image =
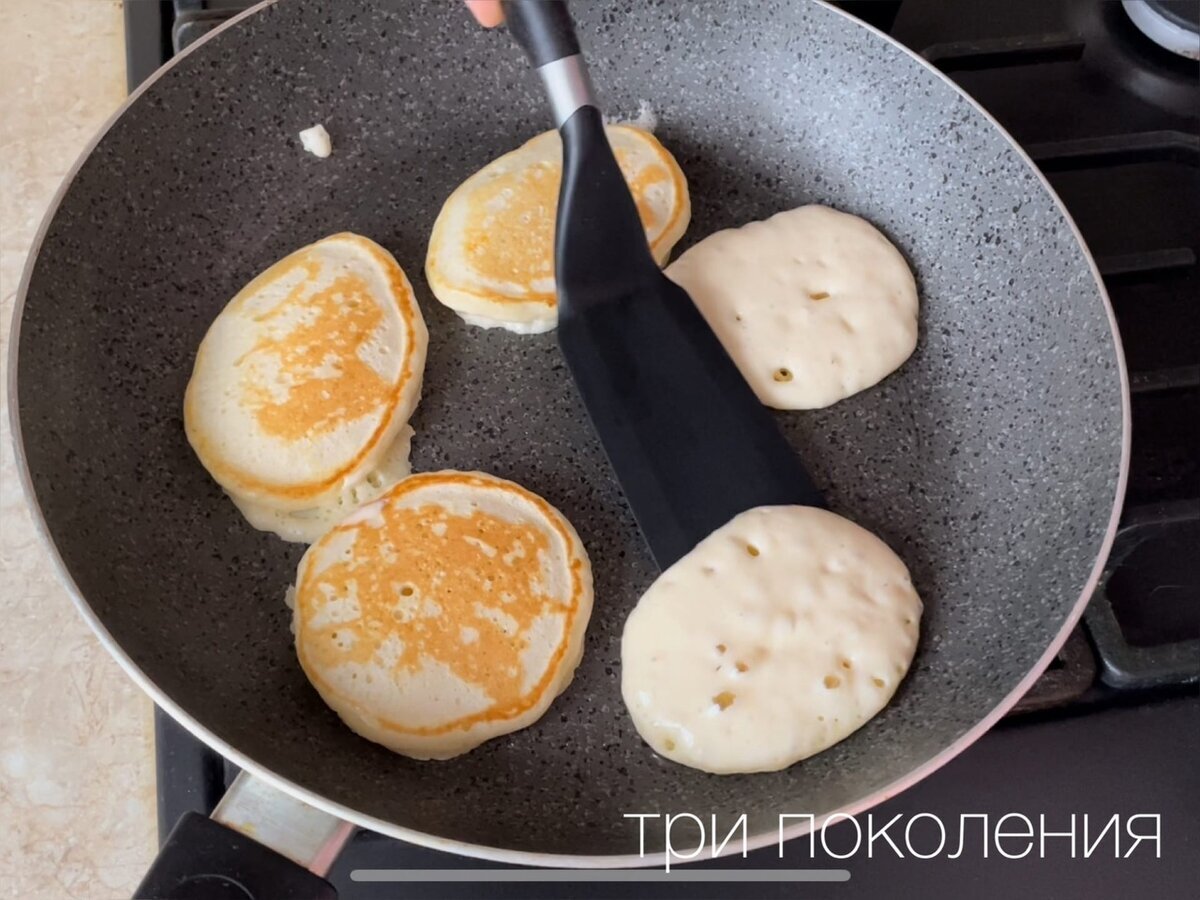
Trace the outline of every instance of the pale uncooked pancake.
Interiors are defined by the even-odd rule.
[[[337,505],[369,478],[395,471],[399,452],[407,460],[407,422],[419,399],[427,345],[426,327],[404,272],[388,252],[364,237],[340,233],[299,250],[267,269],[235,296],[213,322],[199,348],[183,406],[187,436],[205,469],[245,508],[258,510],[259,525],[267,511],[310,515],[324,506]]]
[[[545,332],[557,324],[557,309],[553,262],[555,221],[561,172],[561,140],[557,131],[548,131],[492,162],[461,184],[448,198],[434,224],[426,261],[426,276],[436,297],[473,325],[504,328],[521,333]],[[685,230],[691,215],[686,179],[673,157],[651,133],[630,125],[608,125],[606,133],[634,197],[654,256],[662,265]]]
[[[917,643],[922,605],[903,562],[877,537],[842,517],[813,507],[760,507],[737,516],[664,572],[645,593],[627,620],[622,640],[622,693],[637,730],[657,753],[685,765],[718,774],[776,771],[821,751],[855,731],[887,704],[910,665]]]
[[[715,233],[687,250],[665,272],[687,290],[762,402],[777,409],[820,409],[872,386],[901,366],[914,350],[918,335],[918,296],[914,278],[903,256],[877,229],[863,219],[822,206],[810,205],[780,213],[766,220]]]
[[[358,734],[410,757],[443,759],[466,752],[486,740],[533,724],[571,680],[582,654],[584,633],[592,608],[592,576],[585,550],[569,521],[545,501],[516,484],[479,473],[439,472],[413,475],[327,532],[302,558],[292,596],[294,633],[300,665],[327,704]]]

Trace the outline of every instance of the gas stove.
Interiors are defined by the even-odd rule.
[[[1059,193],[1092,250],[1115,309],[1130,375],[1133,429],[1132,460],[1121,526],[1100,587],[1057,659],[999,727],[946,767],[876,811],[877,815],[919,810],[944,815],[1016,811],[1064,818],[1073,813],[1161,813],[1165,840],[1200,835],[1200,812],[1186,798],[1200,795],[1192,758],[1200,727],[1200,382],[1200,81],[1200,3],[1031,0],[989,3],[905,0],[838,4],[918,52],[976,98],[1022,145]],[[870,896],[910,884],[935,897],[970,880],[974,896],[1010,897],[1020,884],[1038,883],[1044,896],[1122,896],[1151,885],[1160,896],[1181,896],[1198,875],[1175,866],[1094,857],[1084,866],[1053,866],[1047,858],[1016,869],[1012,860],[964,858],[946,869],[927,862],[883,858],[850,864],[853,876],[829,895]],[[125,0],[130,88],[171,57],[247,6],[247,0]],[[156,719],[160,837],[188,810],[210,813],[237,771],[159,711]],[[363,831],[354,836],[329,876],[344,898],[397,897],[395,886],[351,881],[354,869],[460,869],[480,866],[476,861],[419,848]],[[529,885],[443,885],[405,884],[402,896],[554,896]],[[782,858],[775,849],[753,853],[744,865],[762,868],[820,863],[803,841],[792,841]],[[795,887],[722,885],[721,897],[792,896]],[[620,896],[674,896],[670,885],[624,885]],[[574,885],[571,896],[613,896],[613,886]],[[1180,773],[1192,766],[1189,789]]]

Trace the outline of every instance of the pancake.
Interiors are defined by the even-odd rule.
[[[794,506],[758,508],[738,515],[668,569],[649,587],[627,620],[622,639],[622,694],[637,730],[656,752],[678,763],[716,774],[776,771],[824,750],[859,728],[887,704],[910,665],[916,647],[922,606],[903,563],[880,539],[842,517],[820,509]]]
[[[183,404],[186,434],[200,461],[219,484],[243,507],[283,513],[306,512],[341,503],[366,479],[395,471],[397,452],[407,459],[407,433],[399,449],[394,447],[419,399],[427,345],[426,327],[404,272],[388,252],[364,237],[340,233],[299,250],[269,268],[239,292],[215,319],[200,345]]]
[[[457,312],[466,322],[484,327],[503,327],[519,333],[537,333],[552,329],[558,321],[553,263],[554,231],[561,172],[561,141],[557,130],[540,134],[515,150],[493,161],[460,185],[446,201],[434,225],[426,261],[426,276],[437,299]],[[654,256],[661,266],[685,231],[690,217],[690,203],[685,177],[673,157],[651,133],[630,125],[608,125],[605,130],[636,202]]]
[[[764,405],[786,410],[823,408],[874,385],[901,366],[915,348],[918,335],[918,296],[914,278],[902,255],[877,229],[861,218],[813,204],[784,212],[762,221],[713,234],[690,248],[666,269],[666,275],[686,289]]]
[[[465,752],[491,738],[532,725],[570,682],[582,655],[584,634],[592,606],[592,575],[586,552],[570,523],[547,502],[516,484],[481,473],[445,472],[412,475],[341,522],[310,547],[300,564],[292,600],[296,648],[301,667],[326,703],[358,734],[402,754],[419,759],[445,759]]]

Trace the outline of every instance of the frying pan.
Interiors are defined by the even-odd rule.
[[[881,535],[907,562],[927,607],[915,664],[889,707],[842,744],[782,772],[740,777],[706,775],[656,758],[632,729],[619,696],[619,635],[626,615],[656,573],[561,362],[554,338],[471,328],[433,300],[421,273],[427,238],[441,202],[466,175],[549,125],[539,86],[506,34],[480,30],[457,4],[286,1],[261,5],[177,59],[135,94],[77,166],[44,224],[20,291],[11,363],[14,427],[26,486],[80,609],[115,656],[160,705],[226,757],[312,805],[384,834],[438,848],[511,862],[588,866],[661,862],[661,837],[648,830],[644,857],[626,812],[712,812],[725,822],[747,813],[751,847],[775,842],[779,813],[860,812],[929,774],[979,737],[1033,683],[1080,615],[1113,539],[1129,450],[1127,384],[1114,320],[1097,272],[1072,222],[1030,161],[993,120],[945,78],[894,42],[829,6],[785,1],[577,4],[578,30],[607,113],[631,116],[648,102],[689,180],[695,214],[683,246],[713,231],[813,201],[865,216],[888,234],[914,266],[923,301],[919,347],[904,367],[880,385],[824,410],[779,415],[784,428],[834,509]],[[250,529],[197,463],[184,438],[180,404],[196,347],[217,310],[253,275],[295,248],[341,229],[367,234],[393,251],[413,281],[431,332],[424,396],[415,418],[414,468],[482,469],[527,485],[561,508],[578,528],[596,568],[596,606],[579,675],[539,724],[448,762],[408,761],[353,735],[321,702],[296,665],[283,595],[303,549]],[[333,134],[334,155],[321,162],[299,149],[296,132],[318,121]]]

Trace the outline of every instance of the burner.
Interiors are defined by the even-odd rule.
[[[1200,5],[1193,0],[1123,0],[1123,7],[1131,20],[1139,30],[1158,45],[1175,54],[1192,59],[1200,59]]]

